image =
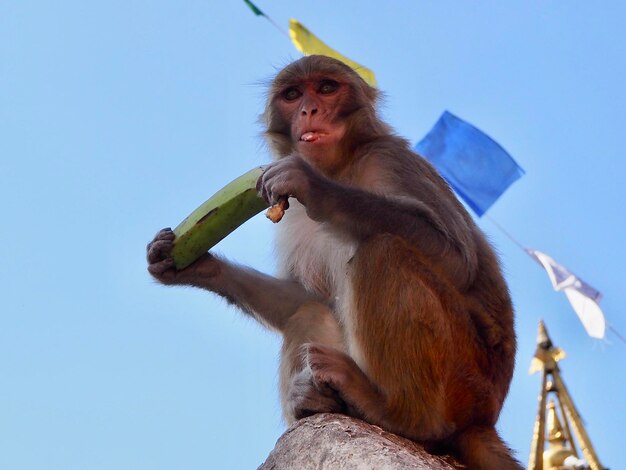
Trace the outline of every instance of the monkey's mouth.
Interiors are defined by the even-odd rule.
[[[300,138],[300,141],[311,143],[316,141],[323,137],[323,136],[328,135],[324,132],[320,131],[307,131],[302,134]]]

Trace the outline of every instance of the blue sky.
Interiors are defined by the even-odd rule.
[[[0,195],[3,223],[0,235],[4,265],[0,273],[3,303],[0,316],[0,469],[156,469],[257,468],[283,430],[276,389],[279,340],[207,292],[157,286],[145,272],[144,246],[162,226],[174,226],[218,188],[268,158],[257,117],[263,108],[264,86],[277,69],[300,55],[285,37],[241,2],[188,1],[22,2],[0,3]],[[626,64],[625,7],[623,2],[471,2],[257,1],[258,6],[285,28],[293,16],[342,53],[374,70],[386,98],[381,111],[387,122],[413,143],[421,139],[445,108],[487,132],[514,156],[526,172],[488,213],[524,244],[548,253],[605,294],[601,304],[609,322],[625,335],[624,242],[625,164],[623,140],[626,117]],[[562,371],[604,466],[626,469],[623,447],[626,346],[610,333],[604,343],[588,338],[563,295],[553,292],[545,273],[486,219],[478,222],[500,252],[517,311],[519,346],[516,374],[498,427],[523,462],[527,462],[540,378],[526,373],[535,348],[537,322],[543,317],[556,344],[568,352]],[[271,273],[274,269],[271,224],[262,217],[254,218],[217,247],[226,257]]]

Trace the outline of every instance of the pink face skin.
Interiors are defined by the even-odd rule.
[[[345,125],[337,116],[344,91],[340,83],[332,79],[322,78],[316,80],[312,80],[288,87],[280,93],[280,106],[284,111],[286,115],[291,116],[291,133],[295,150],[321,171],[331,174],[338,170],[341,163],[340,143],[345,134]]]

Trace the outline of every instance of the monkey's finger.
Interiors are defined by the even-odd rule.
[[[341,385],[347,382],[350,377],[350,372],[353,366],[351,360],[343,353],[337,349],[316,343],[307,344],[306,351],[306,364],[311,368],[312,376],[312,381],[321,393],[327,394],[335,392],[339,393],[341,389]]]
[[[281,196],[278,201],[277,204],[283,212],[289,209],[289,205],[288,196]]]
[[[305,396],[295,400],[294,414],[297,419],[301,419],[314,414],[323,413],[346,413],[346,407],[342,400],[336,395],[332,397],[321,395],[318,392],[309,396]]]
[[[296,417],[302,417],[317,413],[326,412],[345,412],[345,405],[337,394],[329,390],[327,394],[321,392],[311,380],[310,372],[305,369],[297,374],[290,386],[287,397],[288,401],[293,407]]]
[[[279,162],[268,168],[264,171],[257,183],[260,187],[259,195],[267,202],[271,205],[273,205],[277,203],[279,197],[287,194],[276,194],[282,192],[281,189],[284,184],[284,176],[280,168]]]
[[[268,185],[266,185],[269,201],[269,203],[273,205],[278,204],[281,200],[285,200],[292,196],[293,196],[291,182],[287,181],[285,175],[278,175],[270,181]]]
[[[175,272],[175,261],[171,258],[167,258],[163,260],[149,265],[148,270],[150,274],[162,280],[173,279]]]
[[[159,231],[155,236],[152,241],[150,241],[147,245],[147,249],[149,250],[152,244],[157,241],[162,240],[169,240],[173,241],[175,237],[175,235],[171,228],[164,228]]]
[[[257,180],[256,187],[257,192],[260,197],[264,200],[269,203],[268,195],[267,191],[265,173],[268,170],[265,170],[259,177]]]
[[[168,239],[163,240],[158,240],[154,241],[148,246],[147,255],[147,261],[151,264],[161,261],[167,257],[171,251],[173,246],[173,241]]]
[[[275,205],[279,199],[292,196],[291,191],[293,184],[291,180],[289,169],[293,166],[290,157],[285,157],[267,167],[263,172],[257,182],[257,191],[262,198],[271,205]]]
[[[262,193],[264,176],[266,169],[259,175],[259,176],[256,182],[256,185],[255,185],[257,193],[260,194]]]
[[[147,250],[147,257],[149,262],[156,262],[161,260],[165,258],[169,250],[171,250],[173,243],[171,240],[155,240],[148,245]]]
[[[154,240],[173,240],[175,237],[173,230],[169,227],[160,230],[155,236]]]

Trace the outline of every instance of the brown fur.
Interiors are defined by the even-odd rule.
[[[376,115],[377,93],[346,65],[324,56],[308,56],[284,68],[272,83],[264,116],[268,141],[277,158],[257,183],[260,192],[270,203],[291,195],[291,207],[278,227],[282,279],[274,278],[209,255],[183,271],[175,272],[166,254],[171,247],[171,231],[160,232],[148,248],[149,271],[163,283],[196,285],[220,294],[284,336],[281,366],[281,394],[285,417],[289,422],[315,412],[341,412],[360,418],[438,450],[455,452],[472,469],[520,469],[494,428],[512,377],[515,351],[512,304],[494,252],[478,228],[431,165],[410,150],[408,143],[395,135]]]

